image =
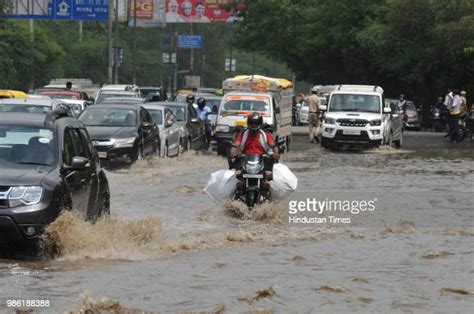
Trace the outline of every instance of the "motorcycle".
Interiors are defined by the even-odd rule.
[[[444,128],[444,122],[442,117],[441,116],[441,110],[438,108],[434,108],[432,112],[432,118],[431,116],[432,121],[433,129],[435,132],[442,132]]]
[[[272,176],[272,171],[264,171],[265,159],[271,159],[271,156],[267,155],[243,155],[243,154],[238,157],[241,167],[236,173],[236,176],[244,186],[240,190],[238,189],[234,199],[245,203],[250,210],[254,208],[255,206],[263,203],[269,199],[270,195],[269,189],[264,189],[263,183],[265,179],[271,180]]]

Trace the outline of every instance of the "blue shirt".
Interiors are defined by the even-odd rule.
[[[203,121],[207,121],[208,119],[208,115],[213,111],[207,106],[206,106],[202,109],[201,109],[196,105],[195,107],[199,120]]]

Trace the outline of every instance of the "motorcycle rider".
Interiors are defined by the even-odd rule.
[[[211,133],[210,125],[209,121],[208,116],[212,111],[206,104],[206,100],[201,97],[197,99],[197,103],[195,106],[196,111],[198,116],[198,119],[204,122],[205,122],[205,127],[206,137],[209,144]]]
[[[447,116],[449,113],[446,106],[445,106],[443,97],[441,95],[431,109],[432,117],[435,118],[434,116],[436,111],[439,113],[439,127],[442,131],[443,130],[447,129]]]
[[[279,153],[278,148],[273,139],[270,133],[262,129],[263,123],[263,118],[258,112],[254,112],[247,117],[247,128],[236,135],[234,142],[231,148],[230,153],[232,160],[232,166],[236,171],[236,176],[239,181],[237,184],[237,193],[242,193],[244,188],[244,183],[240,177],[241,171],[241,158],[236,158],[240,153],[250,155],[256,154],[261,155],[267,154],[270,148],[273,152],[272,158],[264,158],[264,168],[265,176],[262,184],[263,192],[269,193],[271,176],[267,173],[272,171],[274,162],[279,159]]]
[[[449,109],[450,113],[450,119],[449,132],[448,134],[451,141],[459,140],[455,137],[457,137],[459,128],[459,118],[461,114],[462,99],[461,98],[459,94],[459,91],[455,89],[454,91],[453,89],[453,99],[451,105]]]
[[[186,97],[186,102],[188,105],[192,105],[194,107],[196,106],[195,101],[195,96],[192,94],[188,94]]]
[[[408,119],[407,111],[408,105],[405,99],[404,94],[401,94],[399,98],[399,101],[397,105],[398,109],[401,113],[402,115],[404,125],[405,124],[407,123]]]

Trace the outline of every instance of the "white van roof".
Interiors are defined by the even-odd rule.
[[[377,93],[381,94],[385,91],[379,86],[375,85],[340,85],[335,88],[333,92],[337,92],[341,91],[348,92],[366,92]]]

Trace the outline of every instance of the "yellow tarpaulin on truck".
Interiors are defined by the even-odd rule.
[[[265,84],[269,89],[275,89],[276,86],[279,89],[288,89],[293,87],[292,82],[288,80],[281,78],[275,78],[267,77],[259,75],[238,75],[240,76],[236,76],[232,79],[227,79],[230,80],[235,80],[243,82],[253,82]]]
[[[21,91],[13,90],[0,90],[0,98],[26,98],[27,96],[27,94]]]

